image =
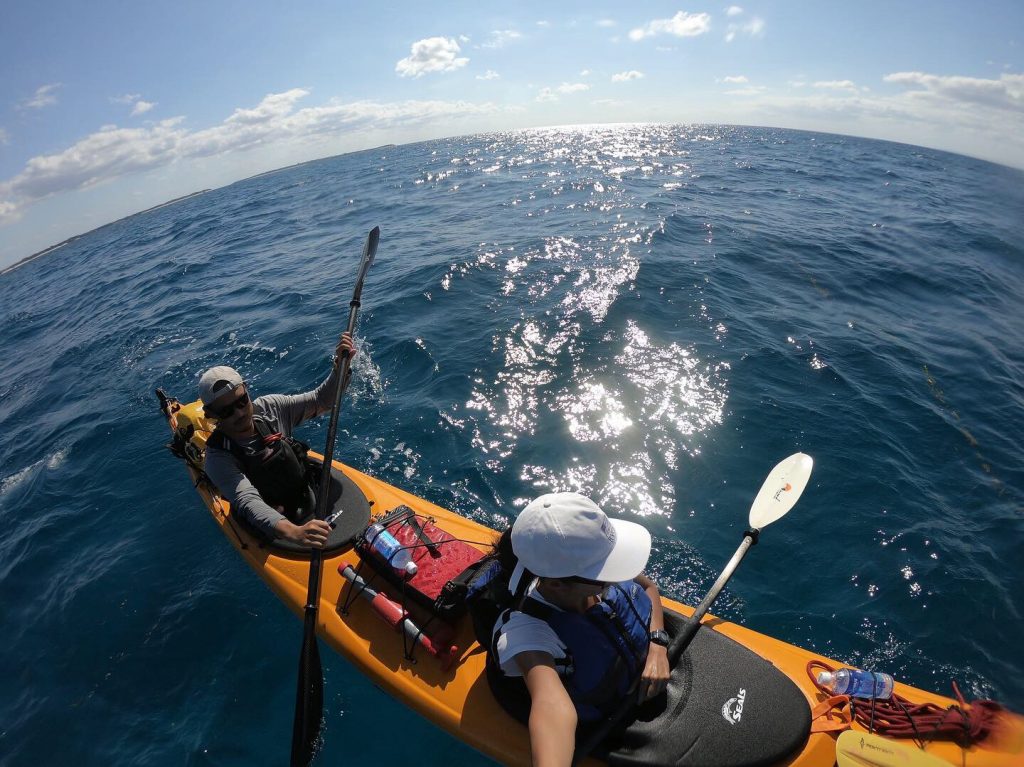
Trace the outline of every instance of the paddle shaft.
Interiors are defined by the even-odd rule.
[[[327,505],[340,404],[344,393],[347,388],[351,362],[350,352],[344,351],[340,363],[341,367],[331,411],[323,460],[323,467],[316,507],[315,519],[325,519]],[[379,238],[379,227],[375,227],[369,234],[363,253],[363,257],[352,297],[346,331],[350,336],[354,331],[361,303],[361,295],[364,279],[375,255]],[[311,572],[309,592],[313,592],[314,586]],[[319,560],[319,549],[313,549],[313,554]],[[310,599],[307,599],[306,610],[310,608]],[[315,588],[319,591],[318,581]]]
[[[322,716],[323,677],[316,635],[322,563],[322,550],[314,547],[311,552],[306,604],[304,608],[304,632],[300,659],[295,718],[293,724],[291,767],[304,767],[311,762],[319,735]],[[339,364],[341,368],[335,390],[324,453],[319,491],[314,518],[325,519],[328,498],[340,403],[347,387],[352,355],[345,351]],[[361,304],[361,292],[366,273],[375,255],[379,238],[379,228],[375,227],[367,238],[350,308],[346,332],[351,334],[354,330]]]
[[[314,518],[323,520],[326,515],[337,427],[341,400],[348,385],[351,362],[351,354],[345,350],[339,363],[341,368],[335,390],[330,417],[323,459],[319,490]],[[379,228],[374,228],[368,237],[354,291],[345,332],[351,335],[354,331],[361,303],[361,292],[366,273],[375,254],[379,235]],[[312,611],[315,631],[315,619],[319,601],[320,573],[322,561],[321,549],[315,547],[311,553],[311,561],[305,609],[307,629]]]
[[[668,659],[670,667],[674,667],[680,657],[692,641],[700,627],[701,621],[730,579],[750,548],[757,543],[760,531],[756,528],[747,531],[740,545],[709,591],[680,631],[672,640],[668,648]]]
[[[322,716],[323,676],[316,635],[322,563],[322,550],[314,547],[311,552],[307,597],[304,609],[304,629],[300,665],[295,718],[293,728],[292,767],[304,767],[310,763],[319,733]],[[323,519],[325,515],[340,403],[347,383],[346,379],[350,368],[350,356],[346,351],[341,361],[341,370],[331,414],[314,519]],[[353,330],[359,305],[357,301],[350,304],[348,332]]]

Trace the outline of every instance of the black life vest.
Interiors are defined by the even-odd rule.
[[[567,648],[567,657],[555,660],[555,665],[576,708],[580,723],[594,722],[608,716],[631,690],[643,672],[649,646],[649,628],[652,608],[650,600],[642,587],[634,581],[608,585],[599,602],[582,614],[558,610],[534,599],[526,598],[519,610],[547,622]],[[514,716],[523,720],[529,711],[529,695],[522,677],[508,677],[498,668],[496,646],[499,633],[495,632],[488,655],[488,679],[499,702]],[[506,621],[511,611],[509,607],[501,617]]]
[[[231,452],[242,464],[243,472],[260,494],[263,500],[272,507],[283,507],[285,516],[295,524],[315,506],[315,500],[309,480],[309,468],[306,458],[309,446],[299,440],[284,436],[276,427],[276,423],[257,415],[253,417],[254,426],[264,448],[258,451],[244,448],[217,428],[209,437],[207,445]]]

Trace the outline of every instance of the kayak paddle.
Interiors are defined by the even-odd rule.
[[[298,680],[291,752],[291,767],[306,767],[312,761],[319,738],[323,711],[323,676],[316,633],[322,563],[321,548],[312,548],[306,602],[304,609],[304,630],[299,665]],[[351,360],[347,351],[340,362],[341,368],[330,417],[319,490],[314,518],[325,519],[340,403],[348,382]],[[361,301],[361,294],[365,277],[375,257],[380,233],[379,227],[374,227],[369,233],[365,244],[352,298],[346,332],[353,333]]]
[[[875,734],[847,730],[840,734],[836,744],[836,758],[838,767],[949,767],[949,763],[918,748],[898,743]]]
[[[699,629],[701,620],[733,574],[749,548],[756,543],[761,529],[784,516],[796,503],[807,484],[813,465],[812,457],[802,453],[795,453],[777,464],[766,478],[751,507],[748,520],[750,527],[738,549],[701,603],[679,633],[673,638],[668,647],[668,658],[670,669],[674,666]],[[587,756],[618,724],[636,705],[636,694],[631,694],[601,728],[596,731],[583,743],[576,748],[573,760],[574,765]]]
[[[757,543],[761,529],[778,520],[790,511],[800,497],[808,482],[813,466],[813,458],[803,453],[796,453],[783,460],[772,469],[754,500],[749,513],[748,522],[750,529],[746,531],[742,542],[725,568],[677,636],[673,637],[668,649],[668,657],[670,668],[674,666],[699,629],[701,620],[732,576],[750,547]]]

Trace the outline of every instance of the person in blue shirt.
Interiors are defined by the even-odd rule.
[[[491,657],[499,673],[490,677],[499,701],[515,716],[526,712],[534,766],[572,764],[577,727],[600,723],[620,707],[624,698],[636,688],[641,702],[664,692],[670,674],[662,608],[657,585],[641,573],[650,555],[651,536],[643,526],[626,520],[610,519],[593,501],[577,493],[554,493],[538,497],[521,512],[511,530],[511,546],[517,561],[508,585],[514,596],[513,606],[502,613],[494,628]]]

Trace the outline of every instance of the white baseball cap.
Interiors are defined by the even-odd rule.
[[[611,519],[591,500],[577,493],[563,492],[540,496],[526,506],[514,522],[511,537],[513,550],[519,561],[510,581],[510,587],[514,593],[525,568],[538,577],[577,577],[609,583],[630,580],[641,573],[649,558],[651,547],[651,535],[642,525],[624,520]]]
[[[205,371],[199,381],[199,395],[204,405],[209,405],[225,393],[231,391],[244,382],[240,374],[233,368],[226,366],[216,366]]]

